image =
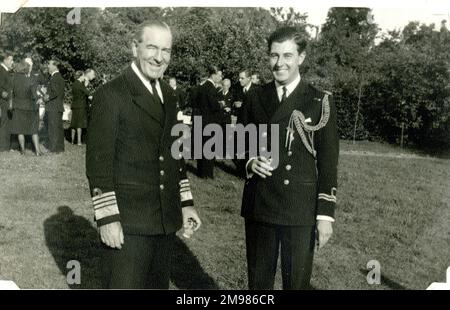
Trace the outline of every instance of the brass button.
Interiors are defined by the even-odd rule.
[[[288,164],[289,165],[285,165],[287,166],[285,167],[287,171],[290,171],[292,167],[292,166]]]
[[[163,162],[164,161],[164,157],[162,156],[160,156],[159,159],[159,161]]]
[[[164,190],[164,185],[162,183],[160,186],[160,190]]]
[[[101,196],[102,194],[102,193],[101,189],[97,188],[94,188],[92,192],[93,192],[93,196]]]
[[[290,156],[292,155],[292,151],[288,151],[287,155]]]
[[[181,173],[183,169],[181,168],[179,170]]]
[[[160,172],[161,177],[162,176],[164,175],[164,171],[162,169]]]
[[[263,138],[266,138],[267,136],[267,132],[263,132],[262,135]]]
[[[289,180],[285,179],[287,180],[284,180],[284,185],[289,185]]]
[[[265,152],[266,150],[266,148],[265,147],[261,147],[261,152]]]

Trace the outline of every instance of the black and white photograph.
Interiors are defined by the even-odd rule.
[[[198,1],[128,1],[119,4],[113,1],[31,1],[8,1],[0,5],[0,290],[35,289],[126,289],[252,291],[313,290],[450,290],[450,5],[440,1],[346,2],[318,1],[314,4],[290,1],[266,1],[209,3]],[[273,294],[254,299],[228,299],[237,303],[274,304]],[[213,303],[210,299],[191,300],[184,295],[176,304]]]

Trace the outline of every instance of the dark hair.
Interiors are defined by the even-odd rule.
[[[153,27],[157,27],[168,30],[170,32],[171,32],[170,27],[164,22],[157,20],[152,20],[150,21],[145,21],[137,26],[133,34],[133,40],[135,40],[138,42],[142,42],[142,38],[143,34],[145,28]]]
[[[28,74],[29,71],[31,66],[30,65],[30,64],[23,59],[24,60],[20,61],[15,67],[14,70],[17,74],[18,73]]]
[[[209,77],[214,74],[218,73],[220,70],[217,66],[213,65],[209,65],[211,66],[208,66],[206,70],[208,75],[208,77]]]
[[[269,36],[268,41],[268,49],[270,53],[273,42],[280,43],[289,40],[293,40],[297,46],[297,50],[299,54],[305,51],[308,43],[307,39],[307,35],[305,32],[298,29],[294,27],[286,26],[277,29]]]

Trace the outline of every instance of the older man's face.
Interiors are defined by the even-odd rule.
[[[136,64],[145,76],[150,79],[158,79],[162,77],[169,64],[171,56],[172,40],[172,33],[167,29],[156,26],[146,27],[143,32],[141,42],[133,42],[133,54],[136,59]]]

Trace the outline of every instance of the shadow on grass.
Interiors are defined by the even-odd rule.
[[[380,277],[381,285],[384,285],[394,290],[407,290],[405,289],[407,288],[402,285],[381,274],[381,279]],[[367,276],[368,270],[362,269],[360,269],[361,274],[362,274],[365,276]]]
[[[190,161],[186,161],[186,170],[191,173],[198,177],[200,177],[199,174],[198,170],[196,166],[194,166],[194,160],[188,160]]]
[[[100,261],[102,249],[96,228],[93,227],[90,222],[83,217],[75,215],[69,206],[60,206],[57,213],[48,218],[44,222],[44,230],[46,243],[48,248],[53,256],[56,263],[62,274],[65,275],[74,267],[67,268],[67,263],[72,260],[76,260],[80,263],[81,271],[81,284],[68,285],[73,289],[84,289],[101,288],[101,266]]]
[[[183,241],[177,237],[175,240],[175,244],[171,259],[172,260],[171,269],[171,280],[176,287],[180,289],[219,289],[215,282],[203,269],[197,259]]]
[[[46,243],[60,271],[65,276],[73,267],[67,268],[67,263],[72,260],[76,260],[80,263],[81,269],[81,284],[68,285],[73,289],[90,289],[101,288],[101,258],[103,251],[103,247],[99,239],[97,231],[85,217],[75,215],[70,207],[66,206],[60,206],[57,213],[53,215],[44,221],[44,230]],[[196,257],[192,253],[182,240],[176,238],[174,249],[171,259],[172,260],[171,281],[180,289],[219,289],[214,281],[202,268]]]

